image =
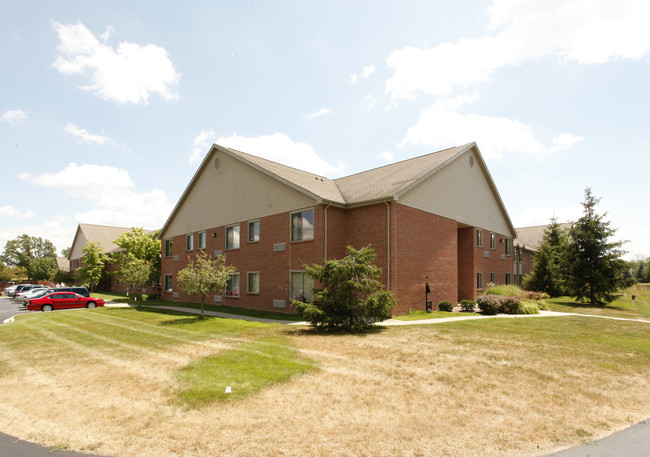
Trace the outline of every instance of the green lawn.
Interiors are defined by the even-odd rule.
[[[554,311],[596,315],[627,318],[637,318],[650,319],[650,284],[638,284],[623,292],[620,298],[608,305],[598,306],[593,306],[589,304],[577,302],[570,297],[561,297],[545,300],[548,310]],[[632,295],[636,297],[632,301]]]
[[[419,310],[417,311],[412,311],[405,315],[393,316],[394,319],[405,321],[446,318],[453,317],[459,317],[466,316],[479,315],[478,313],[470,312],[464,312],[456,313],[458,312],[435,311],[428,313],[425,311]]]
[[[296,314],[289,314],[276,312],[264,311],[222,305],[204,304],[204,310],[238,315],[252,317],[289,321],[301,321],[300,317]],[[125,294],[109,292],[98,292],[91,295],[103,298],[104,300],[133,305],[139,305],[144,307],[161,306],[172,306],[196,309],[200,309],[202,305],[194,303],[177,302],[158,300],[148,300],[146,294],[143,302],[135,301],[133,294],[127,298]]]

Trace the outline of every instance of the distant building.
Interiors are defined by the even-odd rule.
[[[515,284],[521,285],[524,277],[532,271],[535,256],[537,253],[546,229],[549,225],[537,225],[539,226],[520,227],[516,229],[517,235],[514,241],[513,271],[515,279]],[[569,230],[573,224],[569,223],[563,223],[559,225],[561,229]]]
[[[124,251],[113,242],[119,238],[121,234],[132,230],[132,228],[119,227],[89,224],[79,224],[72,244],[69,256],[69,268],[74,277],[78,270],[82,265],[83,248],[87,242],[92,241],[100,243],[105,253],[109,255]],[[115,276],[110,273],[116,272],[119,268],[119,263],[111,262],[107,262],[106,269],[107,273],[98,287],[101,290],[124,293],[130,290],[130,285],[119,282]],[[145,230],[146,233],[152,233],[154,230]]]

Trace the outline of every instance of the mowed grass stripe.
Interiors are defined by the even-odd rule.
[[[191,407],[201,406],[216,400],[232,400],[244,398],[274,384],[285,382],[295,376],[316,370],[317,366],[312,360],[302,357],[288,339],[284,337],[273,336],[259,339],[250,343],[243,347],[229,350],[217,355],[203,358],[178,371],[177,376],[181,384],[178,397],[181,402]],[[226,392],[226,387],[230,387],[232,392]]]

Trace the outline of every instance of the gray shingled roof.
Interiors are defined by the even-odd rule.
[[[221,148],[242,159],[257,166],[261,171],[269,173],[286,181],[326,201],[341,204],[350,205],[387,198],[391,198],[445,163],[459,153],[474,145],[469,144],[444,150],[377,168],[334,180],[308,172],[294,168],[229,148]]]
[[[122,250],[113,241],[117,240],[122,233],[130,231],[133,228],[129,228],[88,224],[82,224],[80,223],[78,227],[78,231],[82,232],[87,241],[95,241],[100,243],[103,248],[105,253],[110,253]],[[145,233],[150,233],[154,230],[144,230]],[[76,240],[76,234],[75,236],[75,242]]]
[[[517,234],[518,236],[513,241],[515,245],[520,245],[537,251],[544,235],[544,232],[548,225],[538,225],[540,226],[535,226],[516,228]],[[559,228],[566,230],[570,229],[572,224],[570,223],[561,223]]]

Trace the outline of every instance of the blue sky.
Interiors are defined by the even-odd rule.
[[[334,178],[474,141],[478,144],[515,227],[545,224],[555,215],[562,222],[580,217],[585,187],[602,199],[599,208],[627,242],[628,259],[650,256],[649,170],[650,72],[650,2],[622,0],[469,1],[195,1],[182,3],[153,1],[1,1],[0,30],[0,149],[2,156],[0,215],[0,247],[22,233],[51,239],[58,250],[71,246],[77,223],[160,228],[213,142]]]

